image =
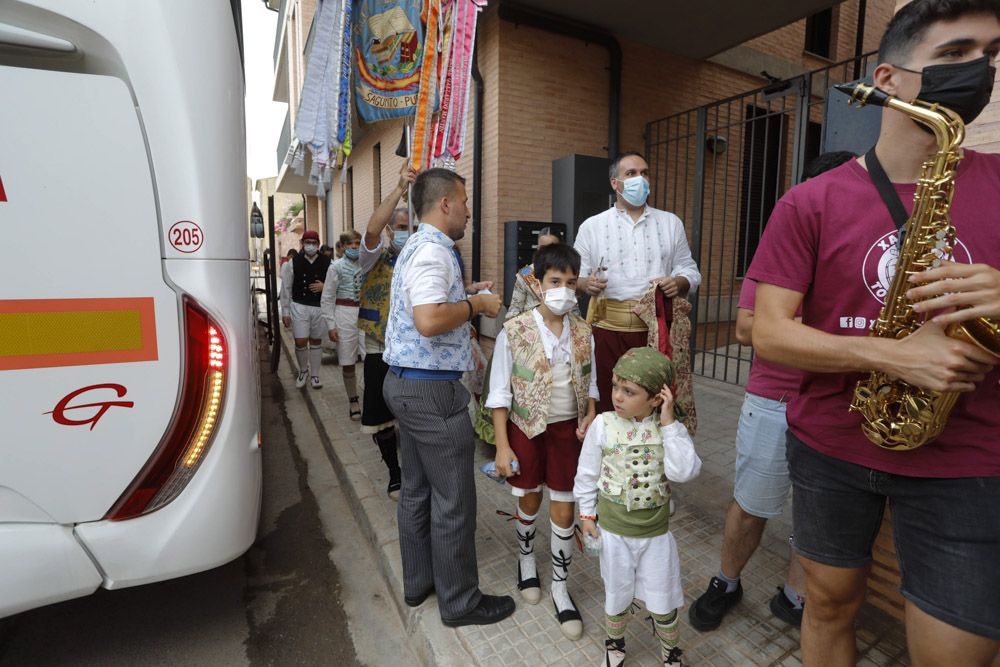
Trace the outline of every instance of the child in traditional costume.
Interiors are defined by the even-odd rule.
[[[605,666],[620,667],[625,659],[624,632],[633,598],[642,600],[653,621],[654,631],[660,642],[663,665],[684,665],[678,645],[678,608],[684,604],[677,545],[669,529],[669,482],[685,482],[699,475],[701,463],[686,427],[677,419],[671,386],[675,379],[675,366],[664,354],[646,347],[629,349],[614,366],[611,397],[614,410],[602,413],[589,428],[581,451],[574,487],[584,534],[600,540],[600,567],[606,595],[605,607],[607,631]]]
[[[572,487],[582,440],[596,414],[597,391],[594,377],[593,342],[590,326],[571,312],[576,304],[575,289],[580,267],[580,255],[568,245],[554,244],[539,249],[534,260],[534,274],[538,279],[542,301],[532,309],[507,321],[496,341],[486,407],[491,408],[496,437],[496,464],[499,474],[506,476],[518,501],[514,522],[520,549],[516,581],[524,601],[532,605],[540,600],[541,592],[534,554],[535,520],[542,502],[542,486],[549,487],[552,567],[551,596],[563,635],[578,640],[583,634],[582,618],[567,590],[568,576],[573,552],[575,508]],[[519,464],[518,474],[511,469],[515,459]]]
[[[356,421],[361,419],[361,410],[356,383],[355,363],[364,357],[358,324],[361,287],[364,277],[359,260],[359,250],[361,235],[356,231],[352,230],[341,234],[340,241],[344,249],[344,256],[331,263],[323,290],[322,301],[329,330],[329,338],[338,344],[338,360],[341,367],[344,386],[349,400],[349,418]]]

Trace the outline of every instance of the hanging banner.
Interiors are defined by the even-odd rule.
[[[417,102],[423,39],[420,16],[423,3],[419,0],[361,0],[356,7],[353,29],[356,106],[361,119],[369,123],[413,115]]]

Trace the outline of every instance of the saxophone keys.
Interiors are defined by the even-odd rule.
[[[884,438],[880,432],[874,427],[872,423],[862,422],[862,429],[866,437],[874,444],[880,446],[884,443]]]
[[[923,430],[918,422],[908,422],[900,425],[900,434],[901,438],[909,444],[908,448],[912,448],[919,446]]]

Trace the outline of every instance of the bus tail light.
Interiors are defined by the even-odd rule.
[[[171,502],[185,487],[195,473],[212,443],[223,405],[228,366],[228,349],[221,329],[192,299],[184,298],[185,357],[180,397],[170,424],[165,435],[144,467],[104,518],[113,521],[129,519],[154,511]]]

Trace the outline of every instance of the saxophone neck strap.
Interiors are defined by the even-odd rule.
[[[888,210],[899,232],[901,238],[904,226],[909,217],[900,197],[889,179],[876,154],[875,146],[865,154],[865,163],[871,179]]]

